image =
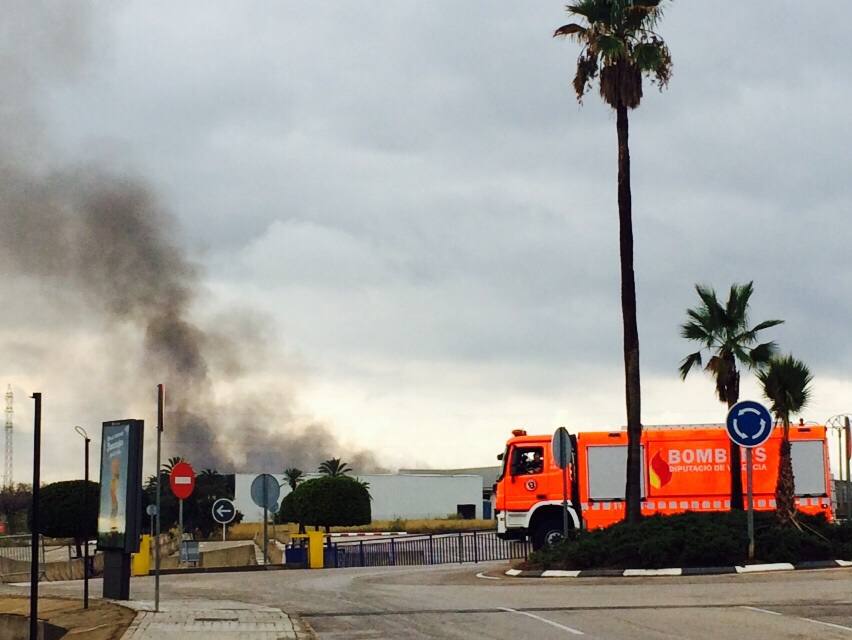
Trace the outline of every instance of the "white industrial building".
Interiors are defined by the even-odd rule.
[[[482,478],[478,475],[444,475],[420,473],[416,474],[376,474],[355,476],[360,480],[368,482],[371,499],[372,520],[442,518],[463,514],[482,519]],[[244,514],[243,522],[262,522],[263,510],[255,505],[251,499],[250,486],[258,474],[234,474],[235,507]],[[281,486],[281,496],[278,502],[291,491],[283,475],[273,474]],[[317,478],[319,474],[306,474],[305,479]]]

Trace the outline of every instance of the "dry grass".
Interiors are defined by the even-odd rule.
[[[332,532],[365,532],[404,531],[410,533],[438,533],[475,530],[491,530],[496,528],[496,520],[468,520],[451,518],[449,519],[398,519],[390,521],[374,521],[369,525],[353,527],[333,527]]]
[[[349,527],[332,527],[332,532],[338,533],[347,532],[375,532],[404,531],[410,533],[443,533],[474,530],[492,530],[496,528],[496,522],[492,520],[432,519],[415,519],[409,520],[398,519],[394,520],[374,521],[368,525]],[[240,523],[228,527],[228,540],[253,540],[258,536],[262,535],[263,527],[262,523]],[[268,534],[270,538],[274,537],[283,543],[289,541],[290,533],[296,533],[298,529],[296,524],[279,524],[274,527],[269,523],[268,528]]]

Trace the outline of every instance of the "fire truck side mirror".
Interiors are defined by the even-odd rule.
[[[504,458],[504,453],[502,452],[497,455],[497,459],[498,461],[502,461]]]

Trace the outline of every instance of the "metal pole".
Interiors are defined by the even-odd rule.
[[[222,526],[222,539],[224,543],[226,540],[226,527],[227,525],[223,523]]]
[[[33,466],[31,539],[30,626],[30,640],[38,640],[38,603],[39,581],[39,524],[40,476],[40,453],[42,393],[34,393],[32,397],[34,401],[34,443]]]
[[[567,478],[568,472],[567,465],[562,469],[563,499],[563,538],[567,540],[568,534],[568,510],[567,487]]]
[[[844,435],[846,439],[846,451],[849,451],[850,420],[849,416],[846,416],[844,420]],[[848,482],[852,476],[850,476],[850,459],[848,455],[844,455],[845,460],[846,474],[846,478]]]
[[[83,501],[84,525],[84,532],[85,536],[84,545],[84,608],[88,610],[89,604],[89,554],[88,550],[89,544],[88,530],[85,528],[88,523],[88,496],[89,474],[89,450],[90,440],[87,436],[85,439],[85,477]]]
[[[268,510],[265,504],[264,509],[263,540],[264,545],[263,550],[264,565],[268,565],[268,545],[267,532]],[[266,488],[264,485],[264,501],[266,501],[266,495],[267,493]]]
[[[179,533],[180,539],[179,537],[181,548],[183,544],[183,533],[184,535],[183,526],[183,504],[184,500],[180,498],[179,503]]]
[[[155,550],[155,612],[159,612],[160,571],[161,559],[160,543],[161,525],[161,437],[164,427],[164,416],[165,388],[163,384],[158,384],[157,389],[158,394],[157,411],[158,421],[157,432],[156,473],[156,507],[157,511],[156,516]]]
[[[842,434],[841,429],[838,424],[837,432],[838,438],[838,479],[842,481],[843,479],[843,466],[842,462],[843,458],[842,445]],[[847,475],[847,480],[849,479]]]
[[[748,504],[747,523],[749,543],[748,550],[748,557],[749,561],[754,560],[755,545],[754,532],[753,486],[753,478],[752,449],[747,447],[746,452],[747,476],[747,494]]]

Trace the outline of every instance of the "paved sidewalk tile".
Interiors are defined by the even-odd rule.
[[[160,612],[154,613],[152,602],[136,601],[121,603],[137,611],[137,617],[122,637],[122,640],[190,640],[203,637],[207,640],[306,640],[312,636],[298,621],[294,622],[286,613],[274,608],[229,601],[201,600],[161,601]]]

